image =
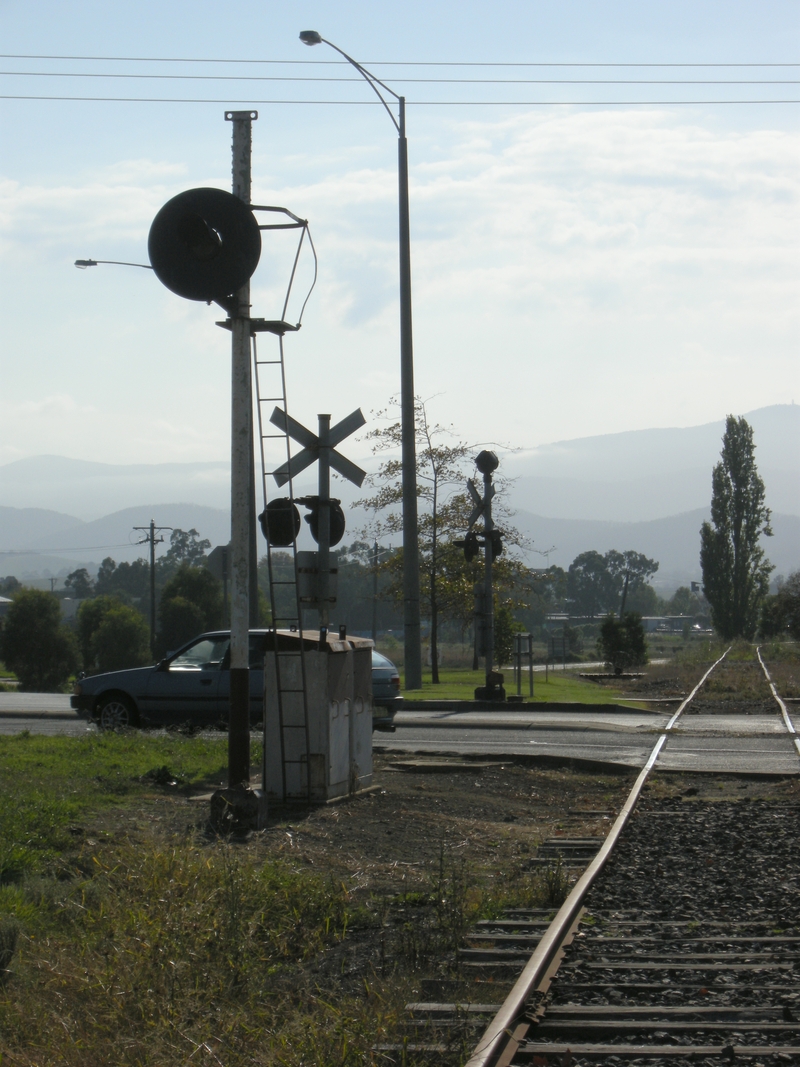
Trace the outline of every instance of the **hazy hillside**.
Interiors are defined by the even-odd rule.
[[[615,521],[643,521],[677,514],[710,505],[711,470],[719,458],[724,421],[696,427],[632,431],[548,444],[504,459],[502,471],[515,480],[509,491],[514,506],[541,514],[573,519],[597,519]],[[767,504],[776,512],[800,515],[800,405],[776,405],[746,414],[754,430],[757,464],[767,490]]]
[[[195,528],[215,546],[229,540],[229,512],[194,505],[174,504],[123,510],[86,524],[67,516],[30,510],[0,509],[0,550],[0,575],[13,574],[20,578],[64,574],[82,565],[94,573],[103,557],[110,556],[119,562],[146,555],[147,549],[134,543],[139,535],[132,533],[133,525],[146,525],[152,516],[157,524],[185,529]],[[521,509],[513,520],[534,542],[527,561],[536,568],[551,563],[566,567],[581,552],[593,549],[602,552],[612,549],[640,551],[661,563],[655,584],[666,591],[700,578],[699,557],[699,528],[709,509],[698,509],[648,522],[621,522],[547,518]],[[800,517],[778,514],[773,516],[774,537],[763,541],[769,558],[784,575],[800,568]],[[6,530],[26,527],[44,515],[55,516],[52,533],[32,539],[26,549],[7,540]],[[345,544],[355,537],[359,521],[357,514],[350,514]],[[302,548],[313,548],[304,525]],[[166,542],[157,549],[164,552],[170,534],[165,533]],[[537,554],[553,548],[547,557]]]
[[[0,504],[17,508],[50,508],[91,520],[147,500],[156,501],[186,500],[210,507],[228,507],[230,499],[229,462],[208,462],[118,465],[72,459],[61,456],[34,456],[0,466]]]
[[[148,548],[135,544],[143,535],[133,530],[133,526],[146,526],[152,518],[158,525],[188,530],[194,528],[214,545],[227,543],[230,537],[230,520],[228,511],[191,504],[166,504],[124,509],[91,522],[83,522],[70,516],[33,509],[0,508],[0,577],[11,573],[19,578],[65,573],[83,565],[94,573],[104,557],[110,556],[117,562],[130,561],[146,554]],[[169,544],[169,531],[164,531],[165,543],[156,550],[162,553]]]
[[[724,421],[694,427],[638,430],[552,443],[502,458],[501,472],[515,480],[510,488],[511,500],[517,508],[555,517],[617,521],[645,521],[709,506],[711,469],[718,460]],[[0,466],[0,505],[19,509],[44,508],[90,521],[142,502],[188,501],[217,510],[229,507],[229,464],[225,462],[116,465],[39,455]],[[776,512],[800,515],[800,405],[775,405],[746,414],[754,428],[758,465],[767,488],[769,506]],[[348,483],[337,481],[335,492],[346,504],[362,494]],[[312,471],[296,487],[298,493],[314,491]],[[355,448],[347,455],[369,469],[375,465],[371,457],[365,460]]]
[[[73,516],[39,508],[30,508],[22,509],[0,506],[0,550],[30,546],[35,539],[45,536],[60,536],[67,531],[79,528],[84,524]]]
[[[134,526],[147,526],[151,519],[159,526],[177,527],[186,530],[193,528],[214,544],[227,543],[230,537],[229,511],[194,504],[147,505],[120,510],[70,530],[68,535],[69,545],[113,556],[118,561],[129,557],[123,554],[130,549],[134,558],[142,552],[133,543],[142,538],[142,533],[133,531]],[[47,534],[28,543],[30,548],[47,551],[55,551],[61,547],[63,539]],[[163,534],[168,544],[169,531]]]
[[[656,587],[672,588],[701,578],[699,559],[699,532],[702,522],[709,517],[709,509],[699,509],[685,513],[647,522],[609,522],[589,520],[551,519],[523,511],[517,512],[514,521],[534,542],[534,549],[544,552],[555,546],[555,550],[545,557],[532,553],[528,560],[535,566],[544,567],[547,562],[565,567],[581,552],[593,549],[603,553],[610,549],[638,551],[658,561],[660,566],[653,583]],[[772,521],[774,537],[761,539],[767,555],[776,568],[775,574],[788,574],[800,568],[800,518],[796,516],[775,514]]]
[[[719,458],[724,421],[694,427],[639,430],[553,443],[503,458],[500,472],[513,479],[507,491],[519,524],[540,551],[556,546],[549,561],[565,567],[584,550],[635,549],[661,561],[658,581],[668,587],[699,577],[699,528],[710,504],[711,469]],[[0,575],[59,574],[83,565],[93,570],[106,555],[120,562],[145,554],[131,528],[146,525],[152,517],[159,525],[196,529],[216,545],[229,540],[229,474],[226,462],[113,465],[54,456],[38,456],[0,466]],[[779,574],[800,569],[800,405],[775,405],[746,414],[755,431],[758,464],[773,512],[775,537],[764,545]],[[347,541],[353,539],[366,517],[348,507],[362,493],[338,478],[333,492],[342,498],[348,517]],[[313,472],[307,472],[295,492],[313,492]],[[138,500],[195,502],[133,506]],[[530,563],[543,566],[545,558],[532,552]]]

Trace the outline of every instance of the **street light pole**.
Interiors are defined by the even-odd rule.
[[[404,658],[405,689],[417,689],[422,687],[419,556],[418,537],[413,352],[408,162],[405,115],[405,98],[396,93],[338,47],[315,31],[302,31],[299,38],[307,45],[326,44],[338,53],[357,70],[377,95],[390,117],[398,133],[399,253],[401,380],[401,448],[402,470],[403,536]],[[395,116],[380,91],[379,86],[398,102],[399,118]]]

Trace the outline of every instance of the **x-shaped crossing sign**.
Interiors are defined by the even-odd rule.
[[[357,409],[329,430],[326,441],[321,441],[319,437],[276,406],[271,416],[270,421],[304,447],[287,462],[275,470],[273,474],[278,486],[282,486],[319,459],[321,449],[326,449],[329,466],[360,488],[367,473],[335,450],[335,446],[367,422],[361,411]]]
[[[481,517],[485,510],[487,505],[495,495],[495,488],[493,484],[488,486],[485,497],[481,497],[472,479],[467,480],[467,487],[474,506],[469,518],[468,527],[468,532],[477,520]]]

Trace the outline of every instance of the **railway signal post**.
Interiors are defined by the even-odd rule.
[[[330,588],[330,550],[340,539],[344,531],[344,523],[339,501],[330,497],[330,472],[331,468],[360,488],[367,473],[336,450],[336,446],[367,422],[359,408],[331,428],[331,414],[318,414],[318,431],[316,435],[276,406],[270,421],[304,447],[273,473],[276,483],[281,487],[316,461],[318,465],[318,495],[297,500],[312,511],[306,518],[319,548],[314,561],[316,573],[313,599],[319,613],[321,647],[325,643],[329,625],[330,605],[334,600]]]
[[[476,583],[476,632],[478,636],[478,651],[483,653],[485,660],[485,685],[475,689],[475,699],[500,701],[506,699],[502,674],[494,670],[494,627],[492,563],[503,550],[502,533],[494,527],[492,512],[492,501],[496,492],[493,482],[493,474],[499,464],[496,454],[485,449],[476,456],[476,465],[483,478],[483,495],[480,494],[472,479],[467,481],[467,488],[474,505],[468,524],[468,531],[464,540],[454,543],[463,548],[468,561],[475,558],[481,546],[484,550],[484,581]],[[483,520],[484,528],[482,538],[473,531],[472,527],[479,519]]]

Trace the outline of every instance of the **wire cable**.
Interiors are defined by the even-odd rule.
[[[407,101],[407,107],[441,107],[462,106],[466,107],[497,106],[692,106],[800,104],[800,98],[766,98],[760,99],[623,100],[425,100]],[[55,101],[68,102],[117,102],[174,104],[273,105],[365,106],[371,107],[380,106],[379,101],[365,100],[268,99],[119,97],[0,94],[0,100]]]
[[[403,84],[435,84],[458,85],[466,84],[507,85],[733,85],[799,85],[800,79],[767,80],[669,79],[569,79],[413,78],[403,77]],[[260,75],[149,74],[94,72],[7,71],[0,71],[0,76],[20,77],[76,78],[147,80],[266,82],[278,82],[315,84],[320,83],[360,83],[360,78],[350,77],[268,76]]]
[[[699,62],[695,63],[679,62],[523,62],[504,61],[500,62],[481,61],[379,61],[363,60],[371,66],[400,66],[530,68],[559,67],[578,68],[588,67],[607,68],[753,68],[800,67],[800,62]],[[287,60],[267,59],[163,57],[117,56],[86,56],[19,54],[0,54],[0,59],[25,59],[75,61],[190,63],[246,64],[259,65],[346,65],[342,60],[297,59]]]

